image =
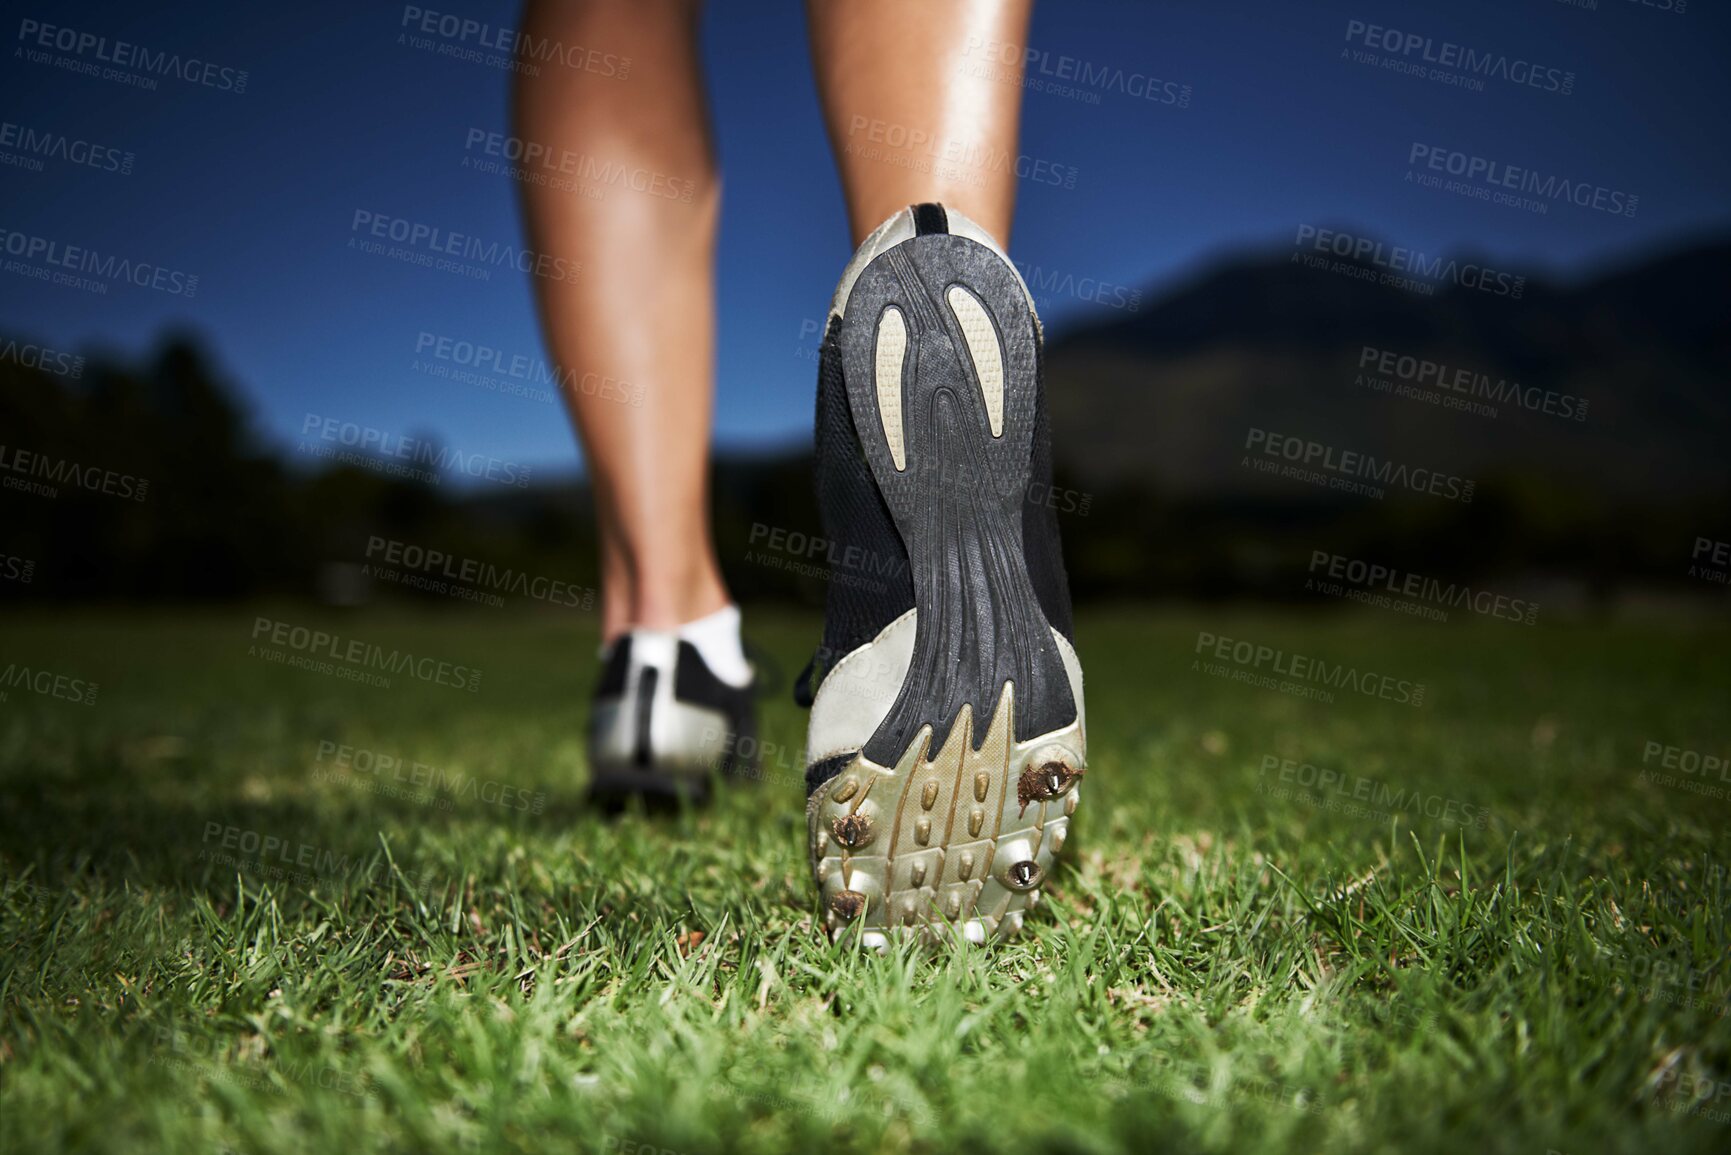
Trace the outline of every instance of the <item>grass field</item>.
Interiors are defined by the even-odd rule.
[[[766,780],[698,813],[606,819],[583,808],[582,726],[594,641],[588,621],[505,616],[328,618],[297,609],[271,615],[484,672],[475,693],[399,674],[387,689],[288,666],[256,651],[251,610],[170,617],[93,613],[8,619],[0,634],[0,950],[0,1145],[6,1150],[277,1151],[1214,1151],[1658,1152],[1731,1150],[1730,770],[1703,770],[1680,750],[1722,755],[1731,723],[1731,635],[1723,625],[1529,626],[1221,612],[1098,612],[1081,622],[1091,744],[1084,806],[1028,936],[1007,948],[862,955],[820,937],[805,864],[799,756],[803,719],[784,689],[816,637],[812,618],[748,616],[783,685],[765,705]],[[1332,704],[1247,684],[1199,664],[1199,630],[1424,684],[1422,705],[1342,691]]]

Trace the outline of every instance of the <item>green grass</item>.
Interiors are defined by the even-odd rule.
[[[476,694],[401,678],[383,690],[250,657],[252,612],[172,617],[90,613],[6,621],[0,660],[99,682],[89,706],[11,686],[0,704],[0,1141],[6,1152],[60,1149],[198,1151],[992,1151],[1725,1151],[1731,1116],[1728,929],[1731,802],[1642,776],[1646,742],[1725,750],[1731,637],[1721,624],[1602,626],[1437,625],[1374,617],[1098,612],[1081,623],[1092,743],[1084,806],[1028,936],[1007,948],[862,955],[820,937],[804,860],[799,713],[781,692],[766,707],[770,779],[699,813],[605,819],[582,808],[584,704],[595,642],[584,623],[479,612],[450,618],[281,616],[485,671]],[[1326,705],[1191,670],[1198,629],[1424,682],[1423,707],[1348,695]],[[385,794],[376,773],[335,767],[320,742],[349,745],[492,783],[486,790]],[[1374,813],[1287,792],[1282,757],[1338,771]],[[816,622],[753,614],[754,633],[785,672],[801,665]],[[269,869],[241,844],[275,838]]]

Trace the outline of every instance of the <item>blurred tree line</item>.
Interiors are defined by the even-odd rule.
[[[291,464],[257,433],[243,404],[216,377],[195,341],[180,336],[138,365],[93,360],[77,375],[0,360],[0,600],[168,602],[292,598],[348,603],[402,599],[463,606],[447,591],[366,576],[370,542],[380,538],[591,591],[599,585],[595,531],[586,488],[579,480],[477,490],[392,477],[365,467]],[[1273,499],[1238,496],[1165,501],[1145,483],[1086,493],[1060,468],[1056,497],[1036,492],[1032,500],[1056,500],[1078,599],[1310,599],[1303,586],[1314,550],[1328,550],[1450,580],[1567,590],[1573,599],[1601,603],[1632,583],[1712,598],[1724,589],[1685,577],[1693,537],[1723,523],[1727,505],[1715,496],[1627,509],[1521,471],[1484,480],[1473,504],[1369,502],[1299,492]],[[806,453],[723,458],[716,463],[713,496],[718,551],[736,597],[819,606],[832,572],[857,581],[895,580],[872,561],[838,557],[822,538]],[[126,477],[149,482],[142,500],[124,495]],[[554,601],[520,595],[504,601],[531,609]]]

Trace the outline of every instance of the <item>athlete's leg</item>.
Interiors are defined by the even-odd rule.
[[[708,520],[707,451],[712,418],[714,337],[713,265],[720,192],[700,73],[697,0],[528,0],[521,28],[529,37],[515,91],[516,136],[545,149],[559,167],[539,168],[551,182],[525,184],[527,219],[534,248],[582,264],[573,280],[533,279],[546,337],[566,383],[565,395],[581,438],[597,502],[601,539],[604,637],[612,639],[631,627],[672,628],[718,610],[729,602],[716,562]],[[622,171],[651,178],[609,181],[605,174]],[[565,180],[588,186],[570,191]]]
[[[808,0],[814,68],[846,199],[855,245],[893,213],[919,202],[941,202],[971,218],[1006,246],[1013,212],[1021,85],[1020,48],[1024,44],[1032,0]],[[1014,45],[1011,65],[994,56],[991,75],[976,75],[975,65],[991,45]],[[903,159],[929,163],[904,166]]]

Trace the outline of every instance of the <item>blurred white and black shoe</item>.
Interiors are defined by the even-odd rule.
[[[602,672],[593,696],[589,737],[592,798],[607,805],[638,796],[648,800],[707,799],[714,777],[751,777],[754,771],[751,755],[757,750],[755,727],[755,675],[739,647],[737,608],[731,607],[677,630],[631,630],[604,651]]]
[[[1039,497],[1051,487],[1051,449],[1041,383],[1042,333],[1024,282],[992,237],[962,215],[925,203],[895,214],[857,250],[836,291],[820,356],[816,473],[825,532],[837,557],[862,559],[858,572],[831,574],[822,646],[800,685],[811,710],[807,750],[808,828],[811,862],[829,928],[838,938],[854,927],[873,946],[896,934],[952,930],[972,942],[1013,934],[1039,896],[1077,804],[1086,751],[1081,677],[1054,508]]]

